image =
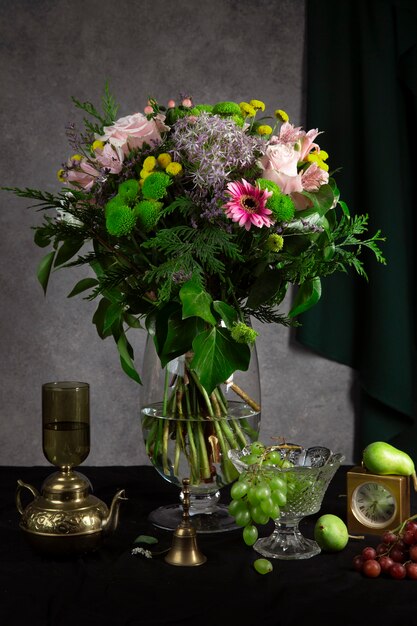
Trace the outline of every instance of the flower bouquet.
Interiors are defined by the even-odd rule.
[[[197,103],[187,95],[163,105],[151,97],[142,111],[118,118],[118,106],[106,85],[100,110],[90,103],[72,99],[76,107],[84,112],[84,129],[80,134],[73,124],[66,129],[73,153],[57,172],[62,188],[55,194],[33,189],[3,188],[36,202],[30,205],[46,211],[42,225],[35,227],[35,244],[51,248],[39,264],[38,277],[45,292],[52,269],[86,265],[90,273],[76,284],[69,295],[99,300],[93,319],[100,338],[114,337],[124,373],[141,384],[129,332],[142,327],[152,339],[162,368],[168,366],[161,406],[165,424],[148,419],[146,448],[152,460],[160,459],[165,472],[176,471],[181,453],[187,455],[193,485],[210,481],[216,472],[216,457],[222,461],[226,483],[237,477],[226,454],[230,448],[242,448],[257,435],[246,420],[226,420],[229,402],[225,389],[257,415],[261,407],[233,379],[234,373],[248,369],[257,332],[250,326],[251,317],[265,323],[296,325],[298,316],[320,299],[321,279],[335,272],[353,270],[367,279],[360,253],[364,247],[370,249],[380,263],[386,263],[379,246],[380,231],[367,238],[368,215],[350,216],[329,169],[327,153],[317,144],[319,129],[305,130],[292,124],[284,111],[278,109],[267,118],[263,101]],[[278,309],[292,284],[298,289],[288,312]],[[175,442],[172,463],[168,462],[168,441]]]

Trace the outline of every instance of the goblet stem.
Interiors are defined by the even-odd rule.
[[[320,547],[315,541],[305,538],[299,530],[299,524],[302,518],[286,521],[275,521],[275,528],[273,532],[269,537],[261,538],[255,543],[254,548],[256,551],[266,557],[287,560],[305,559],[310,558],[320,553]]]

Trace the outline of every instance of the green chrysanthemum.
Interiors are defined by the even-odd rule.
[[[136,215],[127,205],[117,204],[113,204],[110,208],[110,211],[106,205],[106,227],[109,234],[119,237],[128,235],[133,229],[136,223]]]
[[[143,183],[142,190],[143,196],[147,199],[154,200],[158,200],[162,198],[166,195],[166,191],[167,187],[172,183],[171,179],[168,175],[163,172],[155,172],[147,176]]]
[[[281,193],[279,186],[275,182],[262,178],[258,178],[256,181],[261,190],[267,190],[272,192],[272,196],[267,199],[266,207],[272,211],[275,220],[280,222],[289,221],[294,217],[295,211],[295,206],[290,196]]]
[[[200,112],[200,113],[203,112],[212,113],[213,111],[213,105],[203,104],[199,104],[192,108],[194,109],[191,110],[196,110]]]
[[[174,124],[177,120],[189,116],[191,113],[192,109],[179,107],[175,107],[167,110],[165,122],[170,126]]]
[[[242,322],[238,322],[234,324],[231,330],[231,335],[234,340],[238,343],[246,343],[246,344],[255,342],[256,337],[258,336],[258,332],[253,329],[249,326]]]
[[[163,204],[159,202],[152,200],[142,200],[134,207],[134,211],[137,216],[139,226],[146,232],[152,231],[156,226],[157,223],[160,216],[160,211]]]
[[[258,178],[257,177],[256,182],[260,189],[270,191],[274,193],[280,193],[280,189],[278,185],[274,182],[270,180],[262,178]]]
[[[138,195],[139,191],[139,184],[137,180],[133,179],[129,179],[121,183],[118,187],[118,196],[122,199],[123,203],[128,204],[133,204]]]
[[[106,218],[110,213],[114,211],[119,210],[120,207],[126,204],[119,195],[116,195],[107,202],[105,206],[105,212]]]
[[[271,251],[277,253],[281,251],[283,247],[284,243],[284,240],[282,236],[278,234],[270,234],[266,242],[266,248]]]
[[[238,104],[234,102],[227,101],[225,102],[220,102],[214,105],[212,113],[222,116],[232,116],[237,115],[241,117],[241,110]]]
[[[232,115],[231,118],[235,122],[237,126],[242,127],[244,127],[243,126],[245,122],[244,118],[240,115]]]
[[[294,217],[295,211],[295,206],[290,196],[281,193],[277,194],[273,193],[273,195],[268,199],[267,203],[267,207],[271,210],[276,221],[284,222],[288,222]]]

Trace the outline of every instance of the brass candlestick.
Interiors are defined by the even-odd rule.
[[[188,478],[182,480],[183,488],[183,513],[182,520],[174,532],[172,546],[165,558],[166,562],[172,565],[183,566],[196,566],[205,563],[207,559],[200,551],[197,546],[196,531],[191,522],[189,513],[190,503],[190,491],[189,486],[190,482]]]

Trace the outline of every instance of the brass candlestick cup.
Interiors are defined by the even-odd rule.
[[[59,468],[45,480],[40,493],[31,485],[19,480],[16,492],[16,506],[21,515],[20,525],[33,547],[43,552],[59,555],[90,551],[98,548],[105,536],[117,528],[120,502],[126,499],[123,488],[116,493],[109,510],[106,504],[93,495],[91,483],[87,477],[73,469],[86,459],[90,451],[90,391],[88,383],[74,381],[46,382],[42,387],[42,416],[43,452],[49,462]],[[22,503],[22,493],[26,489],[33,495],[33,499],[25,509]]]

